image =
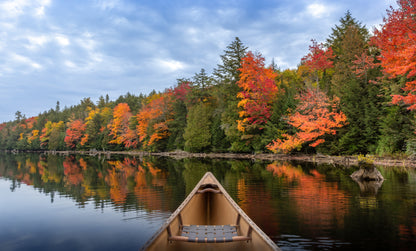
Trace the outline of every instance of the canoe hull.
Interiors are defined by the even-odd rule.
[[[143,248],[143,250],[237,250],[241,251],[246,250],[279,250],[275,243],[259,228],[256,225],[232,199],[221,185],[212,174],[208,171],[194,189],[185,200],[171,216],[158,232],[153,236]],[[222,243],[199,243],[179,241],[169,241],[169,236],[179,236],[183,225],[238,225],[238,236],[245,236],[250,235],[251,240],[247,241],[237,241]],[[215,184],[220,192],[216,193],[209,192],[205,193],[199,193],[201,187],[207,184]]]

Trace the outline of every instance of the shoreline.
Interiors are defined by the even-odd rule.
[[[176,159],[191,158],[231,159],[248,159],[255,160],[278,161],[298,161],[315,163],[320,164],[327,164],[349,166],[357,166],[359,161],[359,156],[334,156],[318,154],[312,155],[305,155],[307,154],[297,155],[278,154],[268,153],[251,154],[243,153],[192,153],[183,151],[161,152],[128,151],[99,151],[95,150],[83,151],[65,151],[43,150],[32,151],[24,150],[3,150],[3,152],[10,153],[40,153],[58,155],[64,155],[77,154],[93,156],[104,156],[108,158],[112,155],[126,155],[143,157],[146,156],[155,156],[168,157]],[[410,158],[398,159],[386,157],[375,157],[370,157],[374,160],[373,164],[377,166],[394,167],[399,167],[416,168],[416,159]]]

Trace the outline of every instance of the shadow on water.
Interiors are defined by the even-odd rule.
[[[8,243],[10,251],[33,247],[33,240],[37,238],[38,250],[57,249],[70,250],[73,245],[60,245],[70,241],[68,233],[78,233],[72,243],[78,243],[77,249],[97,250],[102,248],[124,250],[138,249],[160,226],[178,206],[207,171],[212,172],[242,209],[284,250],[373,249],[377,248],[406,250],[416,248],[416,171],[403,168],[379,168],[385,178],[385,182],[354,182],[350,176],[356,168],[305,163],[240,160],[186,159],[176,160],[158,157],[113,156],[109,159],[78,155],[66,156],[23,154],[0,154],[0,178],[2,202],[0,225],[7,222],[10,227],[0,229],[0,243]],[[36,213],[41,223],[25,212],[21,207],[39,209]],[[18,196],[23,190],[30,195],[22,198]],[[39,234],[38,225],[42,225],[43,236]],[[44,194],[43,199],[29,199]],[[26,227],[38,223],[37,227]]]

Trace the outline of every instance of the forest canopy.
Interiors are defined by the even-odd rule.
[[[179,79],[174,86],[163,91],[137,95],[128,93],[113,101],[101,96],[95,104],[90,98],[85,98],[77,105],[61,109],[58,101],[56,108],[28,118],[17,110],[15,120],[0,124],[0,149],[5,150],[138,150],[155,152],[181,150],[193,152],[251,152],[349,154],[375,154],[384,155],[402,153],[413,155],[416,150],[415,123],[416,96],[416,0],[398,0],[398,9],[390,8],[380,27],[371,32],[348,11],[334,27],[326,41],[320,43],[312,38],[308,54],[302,58],[296,69],[281,69],[273,63],[269,66],[260,52],[253,52],[237,37],[224,49],[224,54],[220,55],[221,63],[214,68],[211,75],[202,69],[192,77]]]

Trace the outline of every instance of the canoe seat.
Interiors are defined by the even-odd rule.
[[[225,242],[229,242],[233,241],[233,237],[237,236],[237,230],[236,226],[226,225],[191,225],[187,226],[183,226],[182,231],[182,236],[188,237],[188,242],[204,242],[208,243]]]
[[[181,236],[172,236],[168,239],[171,241],[181,241],[203,243],[220,243],[238,241],[247,241],[251,240],[251,236],[238,236],[237,231],[237,226],[231,225],[184,225],[182,227]]]
[[[169,241],[183,241],[187,242],[208,243],[220,243],[238,241],[249,241],[252,239],[251,236],[252,229],[250,225],[246,236],[239,236],[238,231],[241,215],[239,214],[237,218],[237,225],[182,225],[182,218],[180,213],[178,217],[180,224],[180,235],[176,236],[172,236],[171,231],[168,225],[167,232],[168,230]]]

